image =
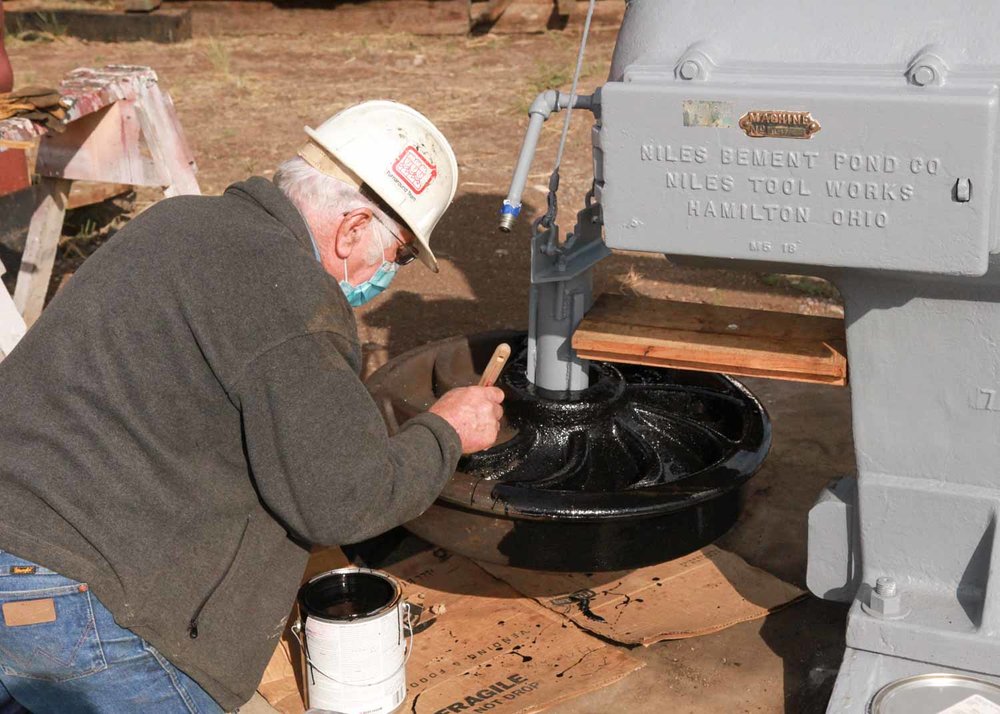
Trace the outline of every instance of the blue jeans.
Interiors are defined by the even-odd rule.
[[[4,606],[0,624],[0,714],[29,711],[33,714],[132,714],[220,714],[223,710],[199,685],[175,667],[142,638],[116,624],[112,615],[84,585],[0,550],[0,605]],[[28,605],[10,605],[20,601],[34,601]]]

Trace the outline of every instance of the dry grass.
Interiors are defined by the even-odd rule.
[[[623,274],[619,274],[615,276],[618,286],[619,292],[624,295],[634,295],[638,293],[637,288],[644,278],[643,274],[636,270],[635,265],[630,265],[628,271]]]

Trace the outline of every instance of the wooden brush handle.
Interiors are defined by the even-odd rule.
[[[511,348],[509,344],[505,343],[501,343],[494,352],[489,363],[485,369],[479,382],[480,387],[494,386],[499,376],[506,364],[511,354]]]

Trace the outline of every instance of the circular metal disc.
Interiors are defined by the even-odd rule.
[[[899,679],[883,687],[872,700],[868,709],[869,714],[993,714],[1000,711],[1000,686],[987,681],[963,675],[944,673],[934,673]]]
[[[592,362],[589,388],[555,395],[535,388],[527,378],[527,339],[523,333],[494,333],[447,340],[423,346],[392,360],[369,378],[367,385],[382,409],[391,430],[429,406],[448,389],[474,383],[500,341],[511,343],[515,352],[498,384],[505,391],[505,423],[496,446],[463,459],[433,507],[405,527],[426,540],[477,560],[534,569],[590,572],[636,568],[686,555],[718,538],[735,523],[740,511],[741,487],[760,467],[770,445],[770,424],[762,404],[738,382],[719,374]]]

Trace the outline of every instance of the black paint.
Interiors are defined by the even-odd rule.
[[[556,395],[536,389],[526,378],[526,338],[522,335],[496,333],[435,343],[397,358],[374,374],[368,385],[377,397],[408,390],[425,374],[436,393],[462,382],[459,365],[481,370],[499,341],[511,342],[516,355],[498,383],[506,392],[505,413],[516,434],[492,449],[466,457],[434,507],[406,527],[426,539],[473,558],[528,568],[585,572],[639,567],[687,554],[713,541],[732,526],[739,514],[740,488],[760,467],[770,446],[770,423],[762,404],[740,384],[724,375],[592,362],[590,388]],[[432,362],[425,353],[436,351]]]
[[[307,616],[327,620],[337,621],[352,620],[378,614],[392,604],[398,593],[392,582],[383,577],[369,573],[350,571],[346,572],[334,572],[315,578],[301,587],[298,597],[300,606]]]

